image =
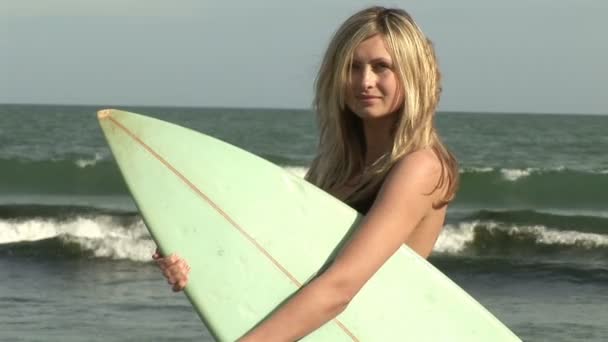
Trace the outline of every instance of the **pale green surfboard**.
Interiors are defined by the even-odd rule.
[[[124,178],[153,238],[164,254],[177,253],[187,259],[192,267],[191,276],[185,292],[203,321],[215,338],[221,341],[234,341],[253,327],[318,273],[356,226],[360,217],[356,211],[298,177],[252,154],[203,134],[159,120],[117,110],[99,111],[100,123]],[[403,245],[361,290],[342,314],[305,338],[304,341],[451,341],[481,342],[520,341],[514,334],[465,292],[421,257]]]

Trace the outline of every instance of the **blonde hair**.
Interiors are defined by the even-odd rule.
[[[306,176],[307,180],[327,191],[343,186],[356,174],[362,173],[360,181],[351,195],[346,198],[345,202],[355,202],[372,196],[377,192],[390,169],[402,157],[414,151],[431,147],[442,164],[442,172],[435,190],[446,186],[442,200],[434,206],[441,207],[453,200],[458,184],[458,168],[456,159],[441,141],[434,125],[434,117],[441,90],[439,72],[433,46],[407,12],[399,9],[389,9],[382,7],[371,7],[358,12],[346,20],[334,35],[324,57],[315,82],[315,95],[313,107],[317,115],[320,136],[317,154]],[[376,35],[381,35],[392,58],[400,89],[404,96],[397,112],[398,118],[393,130],[393,148],[370,166],[365,165],[365,143],[361,119],[352,113],[346,104],[346,89],[349,82],[354,51],[361,42]]]

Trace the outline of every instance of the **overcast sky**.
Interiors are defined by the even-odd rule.
[[[430,38],[435,42],[444,78],[440,110],[453,111],[574,113],[608,114],[608,0],[422,0],[379,2],[352,0],[171,0],[0,0],[0,103],[84,104],[107,105],[153,105],[223,107],[310,108],[313,81],[322,55],[332,34],[345,18],[371,4],[397,6],[408,10]]]

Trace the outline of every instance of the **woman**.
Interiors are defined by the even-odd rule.
[[[333,37],[325,56],[316,81],[315,108],[320,129],[319,151],[306,177],[311,182],[366,214],[357,231],[327,270],[303,288],[269,318],[241,339],[241,341],[294,341],[310,333],[342,312],[361,288],[393,253],[404,243],[424,257],[428,257],[442,228],[448,203],[454,196],[458,181],[457,162],[438,138],[433,120],[440,93],[440,77],[432,45],[404,10],[373,7],[359,12],[346,20]],[[153,256],[175,291],[185,288],[189,269],[185,261],[175,256],[162,258],[157,253]]]

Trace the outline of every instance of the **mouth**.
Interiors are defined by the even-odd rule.
[[[357,96],[356,98],[361,104],[366,106],[371,105],[372,105],[377,102],[380,98],[381,97],[375,96],[370,96],[364,95],[366,96]]]
[[[381,98],[379,96],[365,95],[360,95],[356,97],[356,98],[360,100],[372,100]]]

